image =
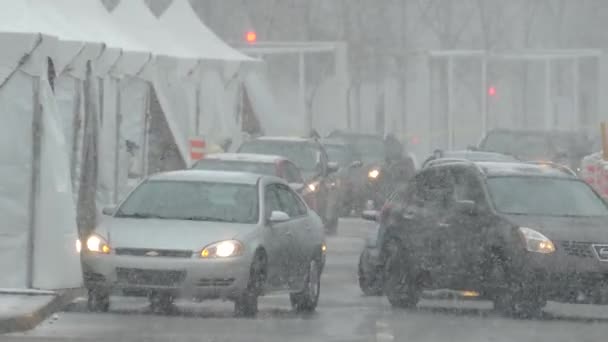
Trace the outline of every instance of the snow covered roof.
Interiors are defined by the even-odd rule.
[[[216,153],[214,154],[210,154],[205,157],[206,160],[236,161],[250,162],[261,163],[274,163],[278,161],[285,160],[286,158],[280,156],[274,155],[257,154],[243,153]]]
[[[174,0],[170,7],[163,13],[159,20],[163,28],[169,30],[173,37],[181,43],[185,44],[191,48],[199,58],[208,60],[237,61],[256,61],[229,46],[223,41],[203,23],[195,13],[188,0]]]

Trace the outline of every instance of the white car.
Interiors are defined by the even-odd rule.
[[[104,212],[107,216],[83,243],[81,248],[85,285],[89,292],[88,307],[95,311],[108,311],[110,302],[110,294],[115,290],[131,293],[142,292],[150,296],[152,308],[169,309],[175,297],[203,299],[222,299],[234,301],[236,315],[252,316],[257,313],[258,296],[275,291],[288,291],[295,311],[315,311],[320,293],[320,278],[325,262],[325,243],[322,221],[289,186],[285,181],[277,177],[235,172],[188,170],[153,175],[137,186],[117,208],[105,208]]]

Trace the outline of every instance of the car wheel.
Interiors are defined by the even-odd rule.
[[[362,253],[359,263],[358,270],[358,279],[360,288],[364,294],[364,295],[369,296],[378,296],[382,294],[382,287],[379,280],[377,279],[378,273],[375,278],[372,274],[366,274],[362,264],[365,262],[365,255],[366,254]]]
[[[236,298],[234,310],[236,316],[245,317],[252,317],[256,315],[258,311],[258,298],[261,294],[266,280],[266,268],[267,266],[265,254],[258,252],[255,256],[250,269],[250,274],[247,288],[243,294]]]
[[[109,294],[105,290],[93,289],[89,289],[88,291],[87,306],[88,310],[92,312],[109,312],[110,301]]]
[[[415,308],[420,298],[422,291],[415,278],[408,274],[407,261],[403,250],[396,240],[388,243],[386,249],[387,257],[385,262],[384,275],[384,292],[390,304],[396,308]]]
[[[320,289],[321,267],[317,258],[310,261],[304,289],[300,292],[290,294],[290,299],[293,309],[297,312],[312,312],[316,310],[320,294]]]
[[[516,280],[517,278],[508,271],[504,263],[500,262],[495,264],[492,274],[492,279],[495,284],[498,284],[493,291],[492,299],[494,305],[494,309],[505,316],[521,318],[537,318],[542,316],[542,308],[546,305],[546,301],[538,289]]]

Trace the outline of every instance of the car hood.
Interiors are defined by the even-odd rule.
[[[96,229],[97,233],[107,238],[111,248],[146,248],[188,250],[199,250],[211,243],[224,240],[244,238],[256,230],[257,224],[240,224],[220,222],[209,222],[153,219],[109,218]]]
[[[517,225],[527,227],[538,231],[552,240],[560,241],[597,242],[604,242],[608,243],[608,217],[562,217],[510,215],[504,215],[508,220]]]

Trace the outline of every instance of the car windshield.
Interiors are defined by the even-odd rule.
[[[571,216],[575,217],[592,216],[608,216],[608,210],[605,204],[584,182],[572,179],[523,176],[500,176],[487,179],[489,191],[495,207],[498,211],[507,214],[549,216]]]
[[[554,153],[550,147],[549,138],[545,135],[523,132],[493,132],[488,135],[481,145],[482,150],[508,154],[531,160],[552,158]]]
[[[329,161],[337,162],[342,168],[348,165],[353,162],[353,157],[346,146],[338,145],[332,145],[328,144],[324,146],[329,158]]]
[[[229,171],[236,171],[247,172],[266,175],[276,175],[276,168],[273,163],[269,163],[246,161],[230,161],[214,159],[203,159],[195,164],[194,169],[206,170]]]
[[[349,136],[344,139],[350,144],[351,144],[361,157],[363,163],[372,163],[382,161],[385,157],[385,148],[383,139],[379,137],[371,136],[366,136],[363,135],[359,136]]]
[[[291,161],[304,172],[311,172],[315,171],[319,153],[318,149],[308,143],[304,142],[274,141],[268,141],[258,140],[245,143],[239,150],[240,153],[269,154],[283,156]]]
[[[221,222],[246,223],[250,224],[258,222],[258,199],[256,186],[239,184],[184,181],[147,181],[138,186],[120,207],[117,212],[116,216],[126,218],[153,218],[173,220],[187,220]]]

